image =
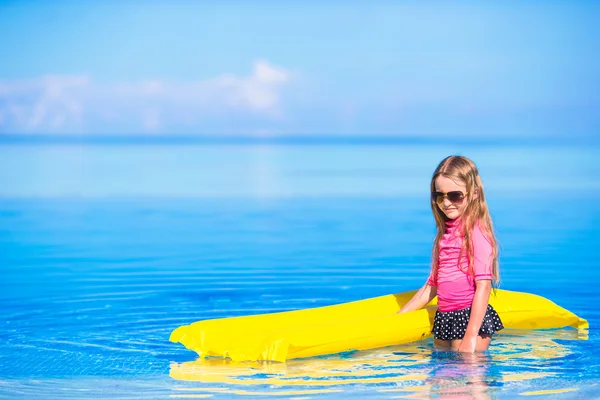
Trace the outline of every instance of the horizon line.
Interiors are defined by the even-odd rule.
[[[119,134],[78,134],[67,134],[63,133],[49,134],[0,133],[0,144],[20,144],[43,145],[47,144],[80,145],[230,145],[486,145],[552,145],[560,144],[583,145],[600,145],[599,139],[586,135],[554,136],[529,135],[524,137],[520,137],[516,135],[498,136],[476,136],[426,135],[355,134],[351,135],[329,134],[289,134],[261,136],[257,135],[201,134],[150,134],[131,133]]]

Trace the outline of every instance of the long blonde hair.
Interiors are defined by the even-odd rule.
[[[477,224],[492,246],[492,269],[493,285],[497,286],[499,279],[498,254],[498,245],[494,234],[492,220],[485,199],[483,185],[476,166],[470,159],[462,156],[449,156],[440,162],[431,179],[431,192],[436,191],[435,180],[440,176],[464,183],[466,187],[468,203],[460,220],[459,232],[463,232],[463,239],[459,259],[466,253],[468,261],[468,274],[473,276],[473,265],[474,253],[472,235],[474,229]],[[448,219],[432,198],[431,205],[437,228],[437,232],[432,251],[432,277],[436,277],[439,263],[439,244],[445,231]],[[473,196],[476,192],[478,196]]]

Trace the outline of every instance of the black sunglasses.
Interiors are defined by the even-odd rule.
[[[461,203],[468,192],[463,194],[463,192],[459,191],[453,191],[446,193],[434,191],[431,195],[432,201],[438,204],[442,204],[445,197],[452,203]]]

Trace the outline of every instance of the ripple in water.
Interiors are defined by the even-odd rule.
[[[454,395],[468,395],[477,398],[491,398],[503,394],[526,394],[522,388],[532,384],[538,388],[543,387],[546,394],[576,391],[577,387],[571,386],[562,367],[564,360],[571,352],[569,345],[560,342],[586,340],[585,336],[572,329],[551,331],[523,332],[516,330],[508,330],[498,335],[490,351],[484,354],[464,354],[437,351],[433,348],[431,339],[423,342],[368,351],[355,352],[338,355],[291,360],[285,363],[261,362],[238,362],[217,358],[200,358],[196,361],[170,364],[170,376],[183,384],[174,388],[172,397],[187,398],[197,395],[219,396],[228,394],[262,396],[271,395],[294,396],[324,395],[330,393],[343,393],[343,397],[360,397],[365,395],[386,398],[397,396],[404,398],[450,398]]]

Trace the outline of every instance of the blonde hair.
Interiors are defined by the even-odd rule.
[[[434,172],[431,181],[431,192],[436,191],[435,182],[438,177],[442,176],[466,184],[467,199],[468,203],[460,220],[459,232],[463,232],[463,241],[459,259],[466,253],[468,261],[468,273],[473,276],[473,264],[474,254],[473,243],[471,234],[477,224],[492,247],[492,269],[493,285],[497,286],[499,279],[498,252],[498,245],[494,234],[492,220],[485,199],[483,185],[476,166],[470,159],[462,156],[450,156],[442,160]],[[432,256],[432,277],[436,277],[439,260],[439,244],[445,231],[447,218],[446,216],[433,199],[431,199],[431,205],[437,228],[437,234],[433,245]],[[476,192],[478,196],[473,196]]]

